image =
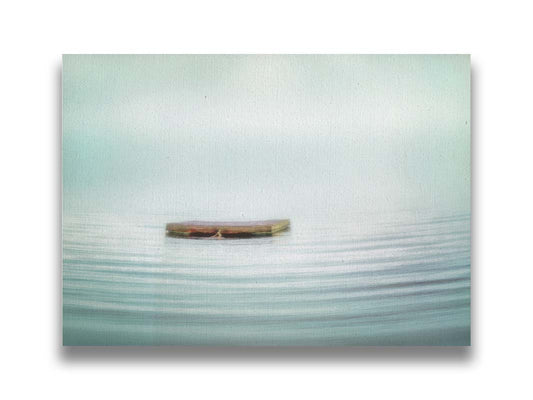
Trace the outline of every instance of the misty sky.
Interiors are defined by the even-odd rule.
[[[102,212],[163,213],[203,218],[243,217],[248,219],[312,214],[407,209],[447,209],[470,211],[470,56],[82,56],[70,55],[63,58],[63,199],[65,212]]]

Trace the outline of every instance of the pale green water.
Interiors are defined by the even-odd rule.
[[[97,215],[80,215],[64,218],[64,344],[154,344],[307,345],[422,344],[469,345],[470,319],[470,228],[468,215],[427,216],[414,220],[398,215],[401,219],[370,224],[362,218],[349,221],[294,220],[291,231],[275,237],[233,240],[194,240],[165,237],[162,224],[170,217],[148,216],[131,218]]]
[[[344,345],[434,344],[459,345],[470,344],[470,58],[461,56],[69,56],[63,60],[63,265],[64,343],[71,345],[113,344]],[[259,220],[272,218],[291,218],[291,231],[272,238],[229,240],[188,240],[165,237],[165,223],[183,220]]]

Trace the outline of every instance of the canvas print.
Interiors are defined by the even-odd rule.
[[[70,346],[115,345],[329,346],[406,345],[470,346],[470,57],[466,55],[64,55],[62,73],[63,112],[62,133],[62,264],[63,344]]]

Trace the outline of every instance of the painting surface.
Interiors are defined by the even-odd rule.
[[[291,346],[388,345],[470,345],[470,57],[459,55],[272,56],[260,55],[68,55],[63,58],[63,136],[62,140],[63,226],[63,341],[64,345],[284,345]],[[249,238],[181,238],[165,234],[166,223],[195,220],[224,221],[251,221],[290,218],[290,229],[275,235]]]

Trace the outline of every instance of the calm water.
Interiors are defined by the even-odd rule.
[[[165,237],[164,223],[182,218],[162,215],[134,217],[92,214],[63,216],[63,264],[64,344],[135,345],[195,344],[232,345],[374,345],[417,344],[461,345],[470,344],[470,216],[466,214],[444,214],[440,215],[399,213],[394,215],[360,215],[338,219],[292,219],[291,230],[278,236],[256,239],[196,240]]]

